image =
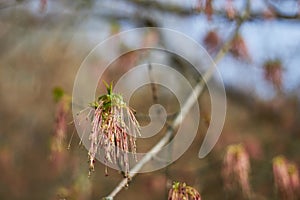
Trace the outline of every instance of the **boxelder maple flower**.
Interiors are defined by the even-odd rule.
[[[299,173],[296,165],[288,161],[285,157],[281,156],[278,156],[273,159],[273,170],[275,185],[279,194],[280,195],[282,199],[291,200],[298,199],[300,198],[299,189],[300,188]]]
[[[245,197],[249,197],[251,193],[251,190],[249,182],[250,163],[248,154],[241,143],[236,145],[232,145],[228,146],[223,165],[222,174],[224,180],[225,186],[225,188],[231,190],[233,189],[235,185],[238,185],[241,189]]]
[[[51,141],[51,157],[55,160],[56,155],[57,155],[63,151],[65,144],[65,140],[67,132],[67,119],[68,113],[70,109],[70,102],[71,100],[69,96],[65,94],[63,90],[61,88],[57,87],[53,89],[53,93],[54,99],[57,104],[57,109],[55,115],[55,123],[53,137]]]
[[[136,151],[136,139],[137,135],[140,135],[140,128],[139,124],[134,115],[133,111],[128,107],[124,101],[122,96],[118,94],[112,93],[112,85],[106,85],[107,89],[107,94],[100,96],[97,101],[90,104],[90,105],[94,110],[92,118],[92,130],[89,137],[91,144],[89,151],[89,159],[90,171],[94,170],[95,157],[100,147],[104,148],[104,157],[106,162],[117,163],[126,176],[127,176],[129,169],[129,162],[128,153],[131,152],[135,155]]]

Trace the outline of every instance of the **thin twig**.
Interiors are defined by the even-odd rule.
[[[128,177],[133,178],[147,162],[149,162],[169,141],[173,136],[174,130],[181,122],[181,121],[186,115],[195,102],[195,100],[194,95],[199,96],[203,90],[205,85],[205,83],[202,79],[196,86],[193,93],[188,98],[181,111],[176,117],[172,124],[170,124],[170,128],[167,131],[165,135],[148,153],[129,171],[128,176]],[[104,199],[108,200],[112,200],[128,183],[128,178],[124,178],[114,190],[106,197]],[[213,75],[212,70],[208,70],[208,71],[205,75],[208,79]],[[222,52],[224,51],[219,51]]]
[[[214,70],[213,69],[215,68],[210,68],[204,75],[205,78],[200,81],[196,86],[194,89],[193,94],[190,95],[183,107],[181,111],[176,117],[174,121],[171,125],[164,137],[144,156],[132,169],[128,174],[129,178],[133,178],[144,165],[148,162],[162,149],[164,145],[168,143],[169,141],[173,136],[174,129],[181,123],[182,118],[184,118],[188,112],[195,102],[195,100],[194,95],[199,96],[202,92],[204,88],[205,84],[204,80],[209,80],[213,74]],[[114,190],[106,197],[104,199],[110,200],[114,198],[128,183],[128,178],[124,178]],[[218,54],[217,54],[215,62],[219,62],[225,55],[228,51],[228,47],[224,48],[222,48]],[[224,45],[224,47],[226,46],[228,45]]]
[[[184,16],[190,16],[202,14],[202,13],[205,14],[204,8],[201,8],[183,7],[179,5],[173,5],[171,6],[168,4],[163,3],[158,1],[136,0],[125,0],[128,2],[134,5],[140,9],[153,9],[157,10],[161,12],[166,12],[172,14]],[[299,13],[291,14],[286,14],[282,12],[277,9],[272,5],[273,9],[273,14],[276,18],[284,20],[298,20],[300,19],[300,15]],[[220,17],[228,19],[229,21],[233,21],[243,16],[243,14],[238,14],[233,19],[229,18],[227,12],[223,9],[214,9],[213,12],[214,15]],[[264,12],[249,12],[249,17],[246,19],[250,21],[256,19],[264,19],[266,18]],[[270,3],[266,0],[262,0],[266,2],[267,2],[267,6],[270,7]]]
[[[129,171],[128,176],[131,179],[140,171],[142,167],[154,157],[172,138],[174,134],[174,130],[179,126],[182,120],[186,116],[188,112],[191,108],[197,101],[194,97],[194,95],[199,97],[204,90],[205,80],[209,80],[212,76],[214,72],[215,68],[211,66],[206,72],[203,77],[194,88],[192,94],[190,94],[187,100],[183,106],[180,112],[176,117],[167,130],[166,134],[164,136],[145,156]],[[247,18],[249,16],[250,0],[248,0],[246,6],[245,11],[242,18],[238,21],[232,37],[225,43],[224,43],[222,47],[217,54],[214,59],[214,63],[220,62],[222,58],[226,55],[230,48],[231,43],[234,37],[237,35],[242,24]],[[107,197],[103,198],[106,200],[112,200],[122,189],[128,185],[129,180],[128,178],[124,178]]]

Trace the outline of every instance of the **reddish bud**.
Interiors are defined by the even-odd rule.
[[[271,83],[273,84],[276,89],[281,89],[282,85],[282,74],[283,68],[280,60],[273,60],[266,62],[264,65],[264,71],[265,79]]]
[[[40,0],[40,12],[45,12],[47,8],[47,2],[48,4],[47,0]]]
[[[233,4],[232,0],[228,0],[226,1],[226,5],[225,7],[226,13],[229,19],[234,19],[236,12],[233,6]]]
[[[275,18],[276,16],[274,12],[275,11],[270,8],[267,8],[267,9],[263,11],[263,15],[264,19],[270,20]]]
[[[204,7],[203,4],[203,0],[197,0],[195,8],[195,11],[200,12],[203,8]]]
[[[220,45],[221,41],[218,35],[215,31],[209,31],[205,37],[204,40],[204,42],[207,47],[209,52],[213,52],[217,50],[217,49]]]
[[[230,51],[232,54],[234,56],[243,60],[250,61],[250,57],[249,55],[247,46],[242,36],[238,34],[232,39]]]
[[[213,19],[212,18],[213,13],[212,0],[206,0],[205,8],[204,11],[207,16],[207,19],[209,20]]]

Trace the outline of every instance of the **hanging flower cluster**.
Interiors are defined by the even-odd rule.
[[[135,117],[133,112],[126,104],[123,99],[121,95],[112,92],[112,83],[110,86],[106,84],[107,88],[107,94],[100,96],[98,100],[90,104],[94,111],[92,118],[92,130],[89,138],[91,143],[89,151],[89,159],[90,171],[94,171],[94,165],[96,154],[101,146],[104,150],[104,157],[106,162],[117,163],[125,174],[127,176],[129,169],[129,162],[128,153],[131,152],[135,155],[136,151],[136,139],[137,135],[140,135],[140,127],[138,122]]]
[[[62,100],[59,103],[58,101],[57,110],[55,116],[55,117],[54,138],[52,144],[52,150],[60,152],[63,150],[64,146],[64,141],[66,137],[67,127],[67,116],[69,108],[69,104]]]
[[[300,198],[300,194],[299,190],[300,188],[299,173],[296,165],[292,163],[291,163],[282,156],[278,156],[273,159],[273,170],[275,185],[279,194],[280,195],[282,199],[291,200],[298,199]]]
[[[172,187],[169,192],[168,199],[169,200],[201,200],[201,197],[198,191],[194,188],[190,186],[187,186],[186,183],[174,182]]]
[[[65,156],[65,140],[67,136],[67,119],[68,113],[70,109],[70,102],[71,100],[69,96],[65,94],[63,90],[62,89],[57,87],[58,88],[54,88],[53,93],[54,99],[57,104],[57,109],[55,115],[55,123],[53,135],[51,139],[51,153],[50,158],[55,167],[60,168],[63,164],[63,160]]]
[[[224,160],[222,174],[224,181],[224,182],[226,189],[231,190],[237,185],[241,188],[244,195],[244,196],[249,197],[251,192],[250,188],[249,179],[250,165],[249,158],[248,154],[244,148],[241,144],[237,144],[239,145],[230,145],[227,149],[226,156],[225,154]]]

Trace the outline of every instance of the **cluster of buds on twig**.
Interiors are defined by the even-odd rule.
[[[128,107],[124,101],[122,96],[118,94],[112,93],[112,85],[107,85],[107,94],[100,96],[98,100],[90,104],[90,105],[94,110],[92,118],[92,129],[91,133],[89,137],[91,143],[89,151],[89,158],[90,172],[94,170],[94,164],[96,155],[100,147],[104,149],[104,157],[106,162],[114,163],[119,165],[120,169],[124,172],[125,176],[127,176],[129,169],[129,158],[128,153],[131,152],[134,156],[136,153],[136,139],[137,135],[140,135],[140,128],[139,124],[134,115],[133,111]],[[107,170],[106,173],[107,176]]]
[[[228,190],[233,190],[237,185],[242,191],[244,196],[249,198],[251,194],[251,190],[249,182],[250,163],[248,154],[244,148],[241,144],[237,144],[239,145],[230,145],[227,149],[226,155],[225,156],[223,165],[222,174],[224,180],[225,188]]]
[[[171,189],[169,191],[168,200],[201,200],[201,197],[198,191],[194,188],[190,186],[186,185],[186,183],[174,182]]]
[[[278,156],[273,159],[273,170],[275,185],[278,192],[281,197],[281,199],[288,200],[293,200],[300,199],[300,192],[299,194],[300,188],[299,173],[296,165],[292,163],[291,163],[282,156]]]

